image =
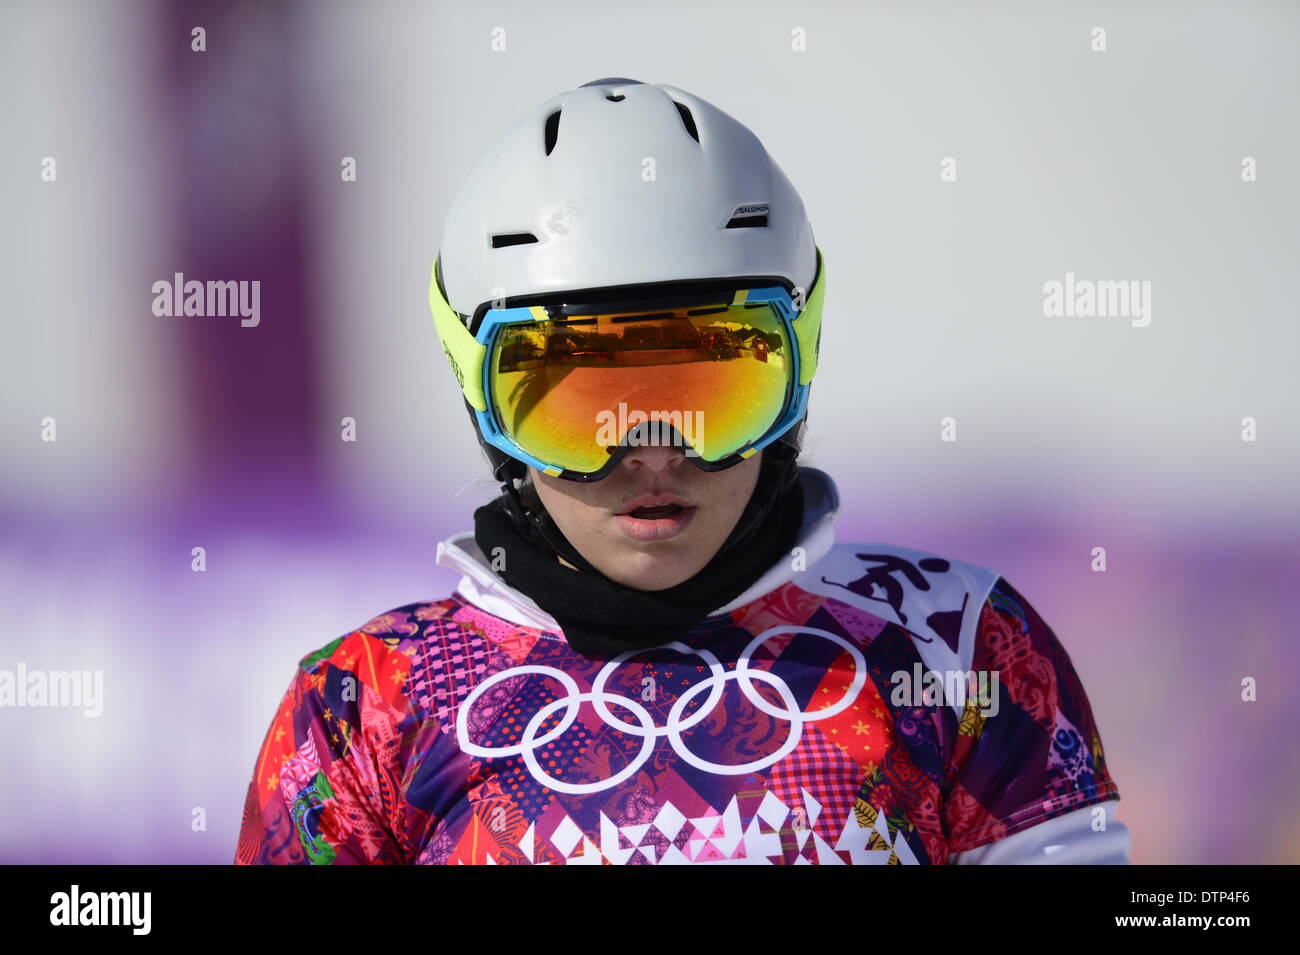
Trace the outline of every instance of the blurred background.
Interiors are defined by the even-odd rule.
[[[824,334],[803,459],[834,476],[843,499],[837,537],[926,549],[1002,571],[1056,630],[1088,689],[1139,863],[1300,862],[1300,829],[1289,794],[1300,784],[1294,624],[1298,556],[1297,294],[1299,7],[1289,3],[1001,3],[549,2],[0,2],[0,279],[6,300],[0,349],[0,668],[103,670],[105,712],[0,707],[0,862],[230,862],[257,750],[299,658],[394,606],[448,595],[459,578],[433,563],[438,540],[472,528],[472,511],[495,494],[425,303],[429,273],[451,198],[490,139],[548,96],[606,75],[672,84],[700,96],[752,127],[802,194],[828,267]],[[154,316],[152,286],[180,272],[188,279],[261,281],[261,320]],[[1151,320],[1044,317],[1043,283],[1078,279],[1151,281]],[[944,417],[957,419],[957,442],[939,440]],[[192,548],[206,548],[207,572],[191,571]],[[1091,570],[1093,547],[1107,548],[1106,573]],[[1258,441],[1241,440],[1242,418],[1257,420]],[[1258,680],[1258,701],[1241,702],[1246,677]],[[957,181],[941,181],[943,157],[956,159]],[[357,441],[340,440],[343,418],[356,419]],[[1258,181],[1241,180],[1245,156],[1255,157]],[[1106,29],[1106,52],[1092,52],[1094,27]],[[356,182],[341,178],[344,156],[356,159]],[[191,50],[193,28],[206,30],[206,51]],[[43,419],[56,420],[57,441],[42,441]]]

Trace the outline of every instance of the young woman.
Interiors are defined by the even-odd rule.
[[[834,541],[839,491],[827,473],[797,463],[818,355],[826,271],[798,194],[755,136],[729,115],[681,89],[610,77],[555,96],[524,119],[486,152],[452,205],[429,291],[437,329],[502,495],[474,512],[475,529],[440,543],[437,562],[463,574],[451,596],[393,609],[302,659],[259,753],[235,860],[239,863],[502,864],[1128,862],[1129,840],[1090,707],[1066,651],[1028,602],[995,571],[894,545]]]

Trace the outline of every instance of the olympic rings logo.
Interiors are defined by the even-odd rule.
[[[497,672],[474,688],[458,710],[456,725],[459,746],[467,755],[488,758],[521,755],[532,777],[541,784],[560,793],[583,795],[614,787],[634,775],[648,761],[658,739],[667,736],[677,756],[695,768],[718,775],[740,775],[768,768],[793,751],[801,739],[805,722],[814,722],[843,712],[857,697],[866,680],[865,660],[857,647],[839,635],[815,628],[777,625],[754,637],[739,655],[735,669],[728,672],[714,654],[706,649],[694,649],[679,641],[620,654],[605,665],[595,679],[590,692],[581,692],[575,680],[566,672],[549,666],[525,665]],[[775,674],[750,666],[750,656],[771,638],[786,634],[817,636],[843,648],[855,662],[854,675],[848,690],[839,701],[811,712],[798,709],[789,685]],[[686,746],[681,735],[704,719],[720,701],[729,680],[734,680],[749,703],[771,716],[791,723],[785,742],[773,753],[743,764],[719,764],[701,758]],[[622,732],[643,738],[639,752],[623,769],[608,779],[587,783],[571,783],[553,778],[539,765],[536,750],[558,738],[572,726],[583,704],[590,703],[605,723]],[[487,748],[469,740],[468,717],[479,697],[498,682],[530,674],[551,677],[563,687],[566,694],[539,709],[528,722],[519,743]],[[609,677],[628,659],[658,649],[672,649],[684,655],[697,657],[709,667],[710,675],[681,694],[671,706],[667,726],[657,726],[649,712],[637,700],[605,690]],[[776,706],[754,690],[754,679],[772,686],[784,705]],[[560,723],[544,735],[537,735],[544,721],[562,707],[565,711]],[[709,696],[695,713],[683,720],[682,715],[690,701],[707,690]],[[627,723],[609,711],[610,702],[632,712],[637,724]]]

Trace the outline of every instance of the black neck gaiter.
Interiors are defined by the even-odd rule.
[[[527,595],[556,620],[572,649],[586,657],[608,658],[626,651],[660,645],[684,637],[696,624],[740,595],[779,560],[788,558],[797,541],[804,514],[804,495],[800,480],[795,480],[785,494],[777,496],[752,540],[741,546],[721,550],[700,572],[678,585],[658,591],[637,590],[599,575],[574,570],[560,563],[554,551],[523,536],[502,509],[502,497],[478,508],[474,513],[476,542],[485,555],[493,555],[495,547],[503,547],[504,569],[497,572],[509,586]]]

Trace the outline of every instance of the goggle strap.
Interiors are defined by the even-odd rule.
[[[437,283],[438,261],[435,257],[429,288],[429,302],[440,341],[456,378],[467,401],[480,412],[487,412],[487,405],[483,388],[483,367],[486,357],[486,347],[475,339],[443,297]]]
[[[798,343],[800,366],[799,385],[807,385],[812,381],[817,369],[820,333],[825,284],[825,270],[824,259],[819,248],[817,254],[818,264],[816,280],[803,309],[792,324]]]

